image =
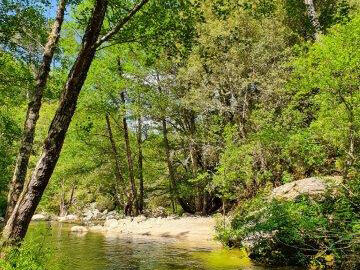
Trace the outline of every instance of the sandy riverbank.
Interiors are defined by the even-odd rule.
[[[86,227],[86,230],[103,233],[107,237],[138,237],[142,238],[146,237],[153,238],[164,238],[196,243],[197,245],[201,243],[207,246],[221,245],[214,240],[215,230],[215,220],[211,217],[179,217],[155,218],[135,217],[137,218],[111,219],[105,221],[104,225],[90,226]],[[82,232],[80,227],[72,230]]]

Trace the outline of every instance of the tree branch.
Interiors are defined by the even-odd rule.
[[[95,45],[96,48],[100,46],[103,43],[107,41],[111,38],[122,29],[127,22],[146,4],[149,0],[141,0],[141,2],[134,6],[132,10],[128,13],[126,17],[125,17],[120,21],[116,24],[116,26],[98,40]]]

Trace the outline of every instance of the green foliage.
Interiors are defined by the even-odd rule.
[[[50,260],[53,254],[53,250],[47,245],[50,229],[47,224],[41,224],[41,226],[37,226],[24,240],[20,248],[11,248],[4,251],[6,255],[4,259],[0,259],[0,268],[4,270],[46,270],[55,269],[52,265]]]
[[[295,201],[280,201],[274,200],[266,203],[266,196],[262,195],[241,206],[237,211],[231,222],[231,226],[224,229],[219,226],[219,238],[231,245],[247,245],[252,258],[267,264],[280,265],[293,265],[325,267],[334,264],[343,269],[357,269],[360,263],[356,256],[360,247],[358,242],[360,218],[356,202],[360,199],[359,184],[358,180],[351,182],[338,190],[336,195],[329,193],[322,201],[316,201],[308,197],[299,198]],[[350,199],[348,194],[352,194]]]
[[[60,203],[66,203],[70,212],[79,212],[95,201],[100,210],[111,209],[123,210],[126,193],[130,190],[129,179],[130,174],[125,145],[123,119],[127,120],[136,185],[139,191],[141,170],[144,181],[145,209],[151,211],[161,206],[169,212],[182,213],[179,201],[193,212],[209,214],[224,208],[225,213],[240,204],[230,226],[219,226],[219,239],[230,245],[241,245],[241,241],[253,233],[261,232],[265,236],[275,232],[277,241],[265,237],[252,250],[258,260],[265,262],[307,265],[311,263],[323,265],[328,260],[356,262],[353,242],[347,250],[337,244],[341,238],[349,244],[350,234],[358,230],[358,209],[352,205],[360,204],[355,181],[349,183],[347,196],[327,197],[325,205],[305,197],[299,202],[269,202],[265,199],[267,191],[276,186],[302,178],[320,175],[344,175],[350,182],[355,178],[359,170],[360,115],[359,66],[360,29],[359,2],[354,0],[314,0],[322,32],[318,41],[312,41],[314,30],[303,0],[206,0],[166,1],[155,0],[149,2],[122,30],[98,50],[79,98],[76,111],[66,136],[61,155],[38,210],[59,214]],[[48,3],[44,1],[3,1],[1,26],[7,34],[1,33],[0,78],[0,177],[0,216],[5,206],[6,187],[10,179],[21,132],[21,125],[34,81],[33,67],[37,65],[49,22],[44,12]],[[67,74],[79,50],[80,40],[93,5],[93,1],[71,1],[71,10],[64,24],[57,54],[46,89],[29,168],[29,175],[36,163]],[[111,29],[135,3],[130,1],[110,1],[102,34]],[[139,165],[138,119],[143,124],[140,136],[143,158],[142,170]],[[114,153],[105,116],[109,116],[117,157]],[[168,146],[164,139],[163,122],[167,128]],[[114,171],[119,169],[125,181],[119,179]],[[340,219],[349,220],[342,226]],[[337,225],[339,232],[332,234]],[[347,260],[345,250],[352,259]]]

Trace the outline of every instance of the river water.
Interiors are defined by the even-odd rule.
[[[137,269],[142,270],[189,269],[212,270],[233,270],[237,269],[246,270],[257,270],[274,269],[254,265],[241,250],[229,250],[223,249],[217,246],[191,245],[184,240],[140,238],[114,237],[107,237],[100,233],[96,233],[90,232],[82,235],[71,233],[70,229],[72,225],[66,224],[54,223],[45,225],[42,223],[32,223],[29,230],[29,235],[36,234],[40,226],[47,227],[46,245],[51,247],[51,265],[57,265],[59,269],[68,270],[118,270],[122,269],[133,270]]]

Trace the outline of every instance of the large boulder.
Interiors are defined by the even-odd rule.
[[[327,176],[325,177],[315,177],[307,178],[291,182],[278,187],[273,190],[270,197],[272,199],[294,200],[302,195],[307,195],[314,198],[316,197],[320,197],[330,188],[337,186],[341,183],[341,177],[337,176]]]

